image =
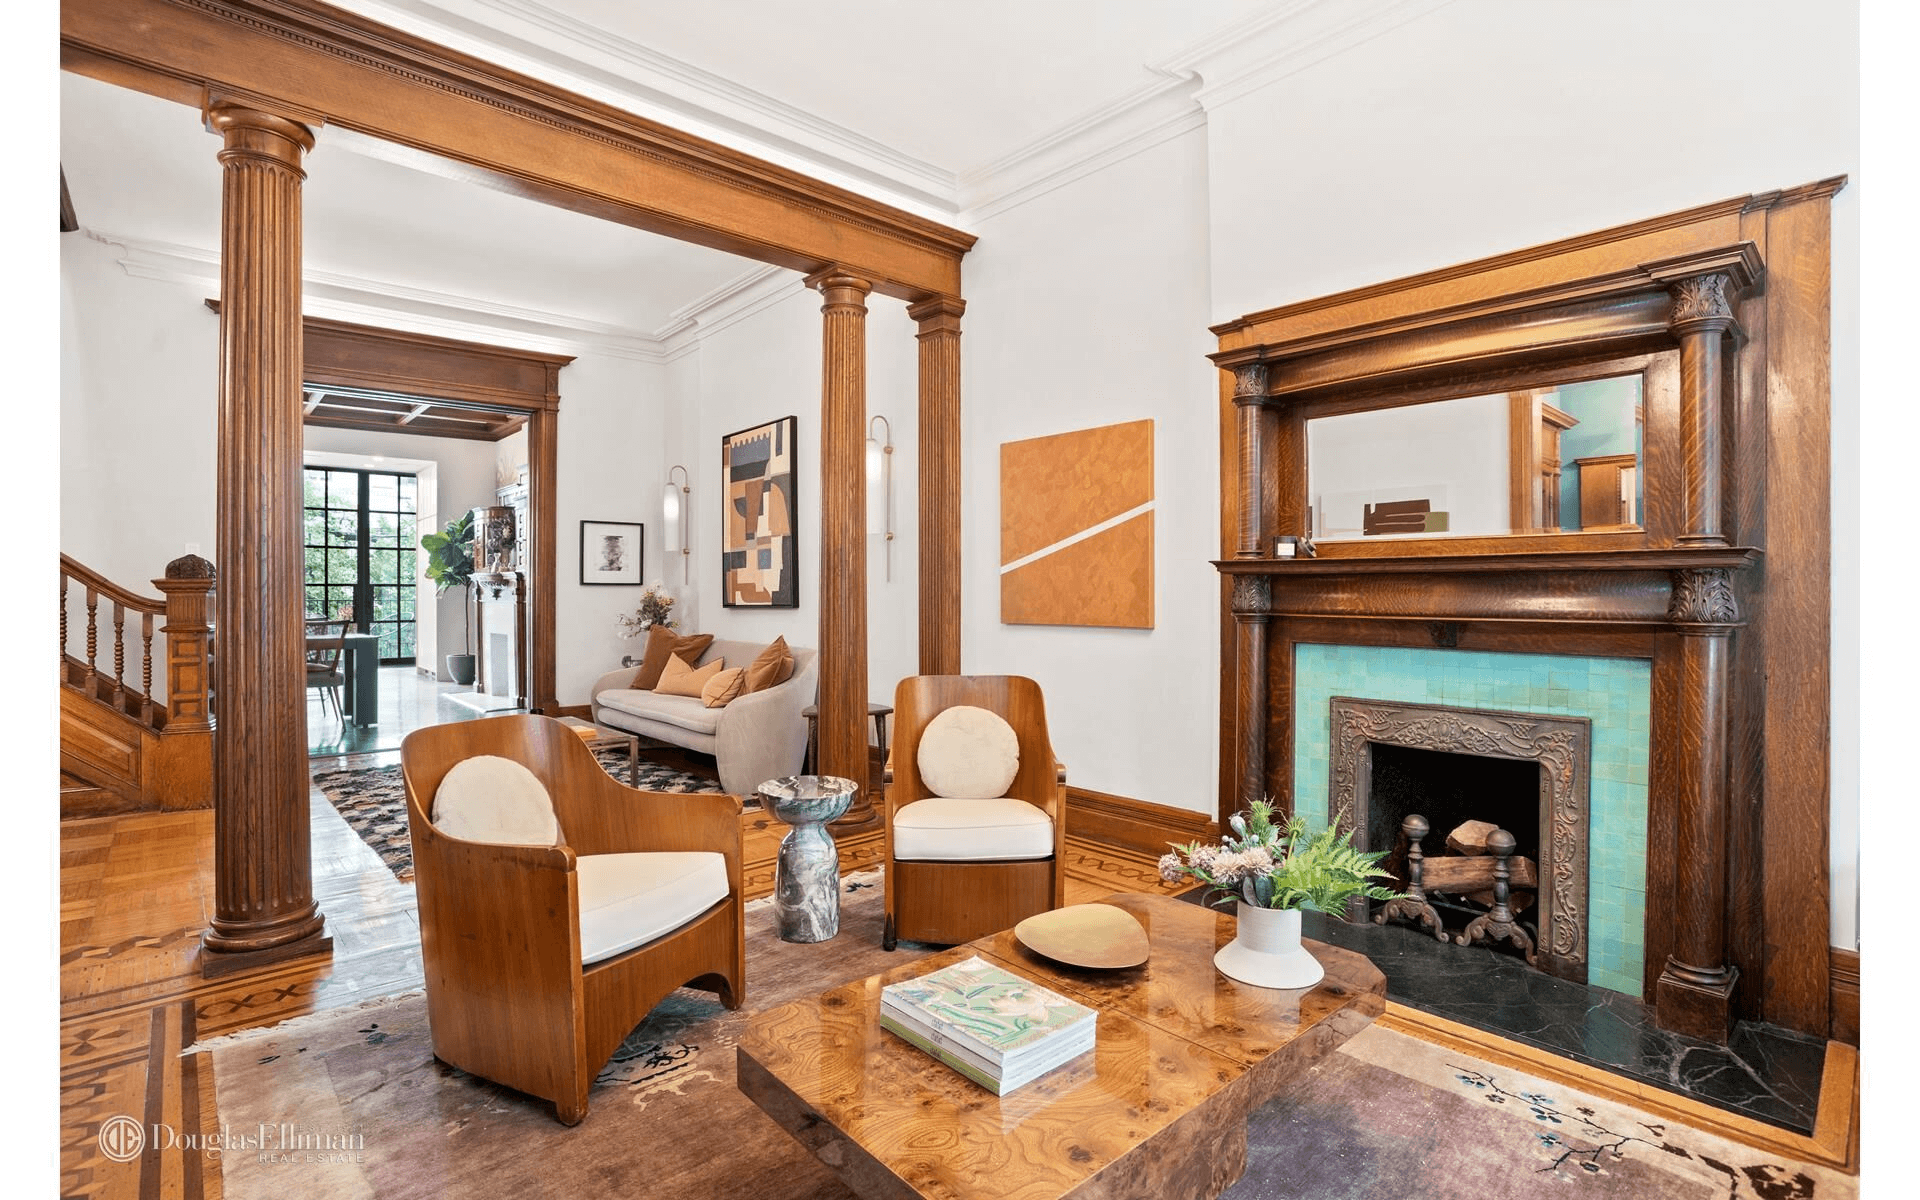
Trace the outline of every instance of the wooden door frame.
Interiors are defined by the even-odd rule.
[[[558,374],[573,358],[308,317],[303,319],[304,381],[312,385],[372,388],[514,411],[525,415],[528,438],[528,474],[532,629],[527,691],[533,711],[553,713],[558,709],[555,608],[557,601],[557,429],[559,402]]]

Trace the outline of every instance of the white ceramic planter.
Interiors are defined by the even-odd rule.
[[[1314,986],[1325,976],[1323,967],[1301,944],[1301,916],[1298,910],[1253,907],[1243,901],[1238,903],[1237,936],[1215,953],[1214,964],[1223,974],[1236,981],[1266,988],[1295,989]]]

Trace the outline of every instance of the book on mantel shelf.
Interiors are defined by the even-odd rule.
[[[883,987],[879,1024],[997,1095],[1003,1095],[1094,1048],[1097,1013],[1092,1009],[990,964],[976,956],[924,976]]]

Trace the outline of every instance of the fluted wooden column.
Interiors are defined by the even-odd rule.
[[[1238,446],[1241,493],[1239,500],[1239,533],[1235,558],[1259,558],[1265,555],[1262,521],[1265,484],[1262,427],[1269,373],[1264,362],[1234,367],[1234,401],[1238,418]]]
[[[821,433],[821,530],[817,771],[843,777],[860,785],[853,803],[836,827],[864,825],[876,819],[868,789],[869,775],[867,697],[865,402],[865,321],[871,282],[836,268],[818,273],[807,280],[823,294],[823,379]]]
[[[1669,288],[1674,302],[1669,326],[1680,345],[1681,434],[1684,469],[1684,532],[1676,538],[1677,544],[1695,546],[1723,546],[1728,543],[1724,533],[1723,461],[1727,439],[1723,431],[1722,381],[1724,374],[1723,346],[1735,323],[1729,293],[1736,283],[1727,273],[1715,272],[1675,280]]]
[[[312,891],[305,716],[301,495],[301,163],[314,141],[308,128],[279,116],[239,105],[215,104],[206,118],[225,143],[217,156],[223,168],[219,402],[217,430],[217,519],[214,663],[215,910],[204,943],[203,969],[209,974],[331,949]]]
[[[919,500],[919,672],[928,675],[961,673],[961,522],[960,319],[966,303],[954,297],[935,297],[908,307],[908,315],[918,323],[919,359]]]
[[[1236,810],[1247,810],[1253,801],[1266,798],[1267,736],[1269,709],[1269,682],[1267,666],[1267,638],[1271,617],[1271,580],[1263,575],[1234,575],[1231,606],[1235,623],[1237,764]],[[1293,807],[1290,801],[1284,807],[1289,813]]]
[[[1677,795],[1676,883],[1672,949],[1655,984],[1655,1021],[1662,1028],[1723,1043],[1731,1033],[1733,995],[1739,969],[1727,961],[1729,663],[1730,639],[1741,618],[1727,570],[1696,569],[1673,572],[1669,617],[1680,634],[1678,727],[1674,760]]]

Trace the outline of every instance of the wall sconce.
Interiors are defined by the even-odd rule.
[[[669,478],[663,492],[664,551],[669,554],[677,551],[683,558],[683,583],[690,583],[690,554],[683,524],[686,511],[685,497],[689,497],[688,473],[684,466],[676,465],[669,469]],[[677,488],[673,480],[673,473],[680,472],[681,481]]]
[[[867,476],[870,486],[876,487],[879,504],[879,523],[884,533],[886,548],[885,579],[891,581],[892,549],[895,536],[892,521],[893,506],[891,461],[894,449],[892,444],[890,423],[884,416],[876,415],[869,422],[869,437],[866,443]],[[885,427],[884,442],[874,435],[875,424]]]

